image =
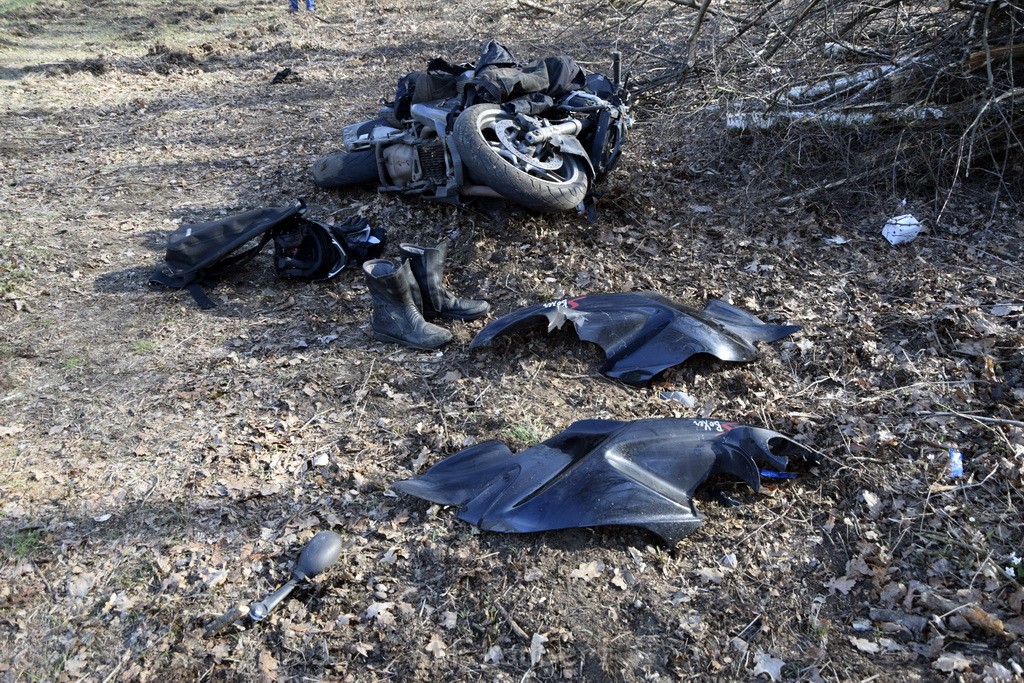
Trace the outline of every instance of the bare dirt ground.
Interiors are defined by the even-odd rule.
[[[554,14],[507,1],[321,3],[317,17],[286,14],[286,2],[0,2],[0,605],[0,680],[654,680],[1011,680],[1024,666],[1022,483],[1024,479],[1021,212],[1013,197],[979,187],[959,193],[940,216],[936,198],[851,192],[840,202],[784,203],[758,191],[747,142],[723,136],[710,105],[722,94],[705,82],[675,100],[641,99],[625,160],[605,184],[596,225],[573,215],[491,214],[359,190],[326,193],[313,187],[308,170],[316,157],[336,148],[340,126],[369,117],[400,76],[438,55],[472,61],[482,40],[496,37],[524,58],[569,53],[591,68],[604,68],[615,45],[638,72],[651,68],[671,37],[687,35],[680,17],[652,4],[626,21],[627,4],[554,2]],[[276,280],[267,254],[212,292],[218,308],[201,312],[184,293],[149,290],[147,275],[161,264],[167,233],[177,225],[304,196],[317,219],[363,214],[398,242],[452,241],[448,280],[459,292],[491,300],[493,316],[568,294],[653,289],[694,306],[721,297],[772,322],[794,322],[803,330],[745,365],[692,360],[639,390],[600,376],[600,350],[567,334],[530,333],[471,354],[467,344],[487,320],[449,325],[456,339],[440,352],[417,352],[375,342],[369,334],[370,299],[359,272],[346,273],[328,286]],[[388,486],[473,443],[497,437],[520,450],[580,419],[714,416],[780,430],[826,455],[816,471],[755,494],[737,487],[740,508],[699,501],[708,524],[672,549],[634,528],[604,528],[521,535],[479,532],[445,510],[390,491]],[[341,561],[258,626],[203,638],[203,627],[235,602],[257,600],[284,580],[305,540],[329,527],[346,539]],[[891,246],[878,233],[887,216],[913,212],[929,230],[910,245]],[[948,448],[963,452],[964,477],[948,478]],[[677,389],[696,399],[692,409],[658,396]],[[302,80],[270,85],[285,66]]]

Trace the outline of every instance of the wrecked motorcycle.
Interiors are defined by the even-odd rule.
[[[377,182],[379,190],[420,196],[430,200],[459,204],[477,196],[503,199],[541,213],[587,208],[593,185],[617,165],[630,123],[627,91],[622,81],[619,56],[614,54],[612,79],[600,73],[587,73],[569,57],[548,58],[524,65],[516,62],[507,49],[492,40],[485,44],[477,64],[452,65],[441,59],[432,60],[426,72],[414,72],[400,80],[394,101],[383,107],[379,118],[347,126],[343,131],[345,150],[321,158],[312,166],[315,183],[324,189]]]

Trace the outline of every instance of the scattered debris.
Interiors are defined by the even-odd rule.
[[[693,505],[693,494],[711,475],[730,475],[760,491],[759,463],[784,472],[791,456],[810,464],[818,459],[814,453],[779,432],[719,420],[666,418],[631,421],[591,420],[577,422],[558,435],[515,455],[500,441],[487,441],[448,457],[418,477],[393,484],[391,488],[435,503],[459,506],[458,517],[485,530],[503,532],[531,532],[600,525],[626,525],[647,528],[672,545],[701,526],[704,518]],[[589,581],[598,565],[583,565],[574,576]]]
[[[889,219],[883,227],[882,234],[892,245],[896,245],[912,241],[919,235],[922,229],[921,223],[912,215],[906,214]]]
[[[958,478],[964,475],[962,454],[958,448],[950,446],[948,450],[948,472],[947,476],[950,478]]]
[[[683,362],[695,354],[706,353],[725,361],[752,361],[758,356],[755,341],[775,341],[799,331],[799,326],[770,324],[721,300],[710,300],[701,311],[684,305],[653,292],[596,294],[539,304],[509,314],[487,325],[470,344],[471,349],[486,347],[497,336],[546,322],[548,331],[562,327],[566,321],[572,321],[579,338],[598,344],[605,352],[607,361],[601,369],[603,374],[631,385],[645,385],[662,371]]]
[[[762,674],[768,675],[772,681],[779,681],[783,680],[782,669],[787,663],[783,660],[772,656],[766,652],[758,652],[754,659],[755,666],[752,671],[752,675],[756,677]]]
[[[973,626],[989,635],[1002,637],[1011,640],[1016,639],[1016,635],[1006,630],[1004,622],[975,604],[959,604],[947,598],[942,597],[931,591],[926,591],[921,596],[921,600],[924,605],[935,612],[943,615],[952,614],[958,614],[962,616]]]
[[[539,633],[534,633],[531,639],[529,650],[531,666],[537,666],[540,662],[545,650],[544,644],[548,642],[548,638],[544,635]]]
[[[859,651],[869,654],[875,654],[879,653],[881,649],[878,643],[867,639],[851,636],[849,638],[850,643]]]
[[[272,86],[273,85],[284,83],[294,83],[301,82],[303,79],[300,74],[289,67],[286,67],[276,74],[271,81]]]
[[[957,653],[951,653],[940,656],[932,665],[933,668],[946,673],[963,672],[971,670],[971,661]]]
[[[315,535],[303,549],[293,570],[291,578],[273,593],[262,600],[249,606],[237,603],[205,628],[205,635],[209,637],[215,635],[233,623],[246,617],[253,622],[261,621],[300,584],[313,578],[335,563],[340,555],[342,548],[342,537],[333,531],[321,531]]]
[[[554,335],[495,342],[492,352],[465,354],[475,323],[441,356],[367,344],[368,294],[362,282],[341,276],[330,287],[278,282],[267,250],[232,281],[245,284],[245,298],[213,315],[198,315],[187,296],[140,296],[175,223],[216,219],[221,208],[310,193],[308,164],[329,132],[376,101],[396,64],[415,64],[424,42],[461,45],[467,27],[498,27],[515,44],[551,46],[499,4],[466,4],[454,13],[402,2],[383,13],[337,4],[323,14],[340,23],[280,21],[285,6],[236,2],[223,22],[195,3],[144,0],[137,8],[94,3],[86,17],[71,3],[23,3],[0,13],[5,96],[0,251],[0,446],[5,468],[0,490],[0,677],[70,680],[286,679],[749,679],[759,652],[784,659],[783,680],[929,678],[1008,681],[1021,678],[1024,442],[1021,340],[1020,97],[965,99],[988,112],[962,141],[948,129],[922,146],[922,129],[802,130],[736,142],[718,135],[720,93],[756,89],[761,103],[815,72],[791,57],[803,50],[831,73],[853,74],[929,46],[975,55],[930,30],[950,12],[930,5],[836,3],[709,4],[715,32],[698,41],[723,60],[712,77],[671,81],[672,97],[643,98],[644,126],[598,196],[602,221],[589,227],[574,215],[481,214],[366,192],[314,193],[332,221],[357,211],[401,240],[453,239],[452,281],[481,291],[503,312],[574,293],[652,289],[690,303],[728,292],[738,306],[774,323],[791,319],[811,331],[765,348],[756,367],[696,358],[672,371],[673,384],[637,392],[596,374],[595,346],[575,340],[559,349]],[[642,529],[604,527],[520,536],[481,532],[442,507],[391,492],[387,486],[497,432],[515,435],[518,453],[584,416],[630,419],[674,415],[723,415],[777,429],[836,456],[828,476],[787,485],[763,480],[764,498],[737,510],[696,502],[708,521],[673,553]],[[255,587],[286,579],[303,543],[319,528],[334,528],[355,545],[303,599],[288,599],[250,631],[204,640],[201,627],[237,601],[248,611]],[[694,14],[681,3],[630,4],[620,40],[635,78],[664,74],[679,63],[664,58]],[[1009,3],[955,3],[976,13],[970,39],[993,55],[975,71],[947,70],[954,84],[1005,79],[1020,65],[1020,9]],[[580,36],[602,37],[615,6],[567,4],[546,28],[572,51]],[[807,6],[817,27],[870,16],[878,21],[837,36],[831,65],[789,21]],[[44,51],[70,25],[82,34],[66,58],[102,56],[105,74],[82,68],[55,74]],[[912,210],[936,237],[889,249],[878,233],[887,217]],[[1008,636],[986,634],[962,614],[923,604],[925,590],[1001,619]],[[921,75],[885,80],[860,102],[916,102]],[[310,89],[268,87],[269,77],[298,56]],[[800,193],[835,177],[846,185],[786,206],[765,192]],[[970,660],[970,671],[946,673],[930,666],[952,652]],[[946,479],[950,444],[963,450],[965,477]],[[677,387],[699,399],[692,410],[656,397]],[[739,37],[727,13],[752,18],[765,9],[764,21]],[[533,671],[528,647],[535,632],[549,639]],[[766,69],[746,56],[785,42]],[[606,568],[588,583],[570,573],[594,561]],[[158,39],[196,59],[145,52]],[[846,640],[849,634],[878,644],[879,654],[865,654]],[[447,650],[441,659],[424,650],[437,631]],[[938,173],[906,174],[910,154]],[[837,233],[852,240],[843,247],[821,240]],[[960,169],[952,193],[942,179]],[[958,91],[939,94],[959,109]]]
[[[681,391],[666,391],[659,395],[661,399],[677,402],[688,408],[694,408],[696,405],[696,399],[692,396]]]

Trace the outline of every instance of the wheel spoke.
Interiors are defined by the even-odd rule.
[[[498,148],[496,151],[497,155],[506,161],[511,165],[518,168],[521,168],[521,164],[519,164],[519,159],[514,155],[504,148]]]

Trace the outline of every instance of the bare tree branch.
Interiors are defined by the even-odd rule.
[[[719,16],[735,22],[741,22],[744,18],[734,14],[720,10],[713,10],[706,7],[711,3],[703,2],[699,4],[694,0],[667,0],[673,4],[700,11],[703,11],[714,16]]]
[[[710,4],[712,0],[703,0],[695,20],[694,26],[689,39],[688,55],[686,65],[688,69],[692,69],[696,60],[696,50],[697,38]]]

